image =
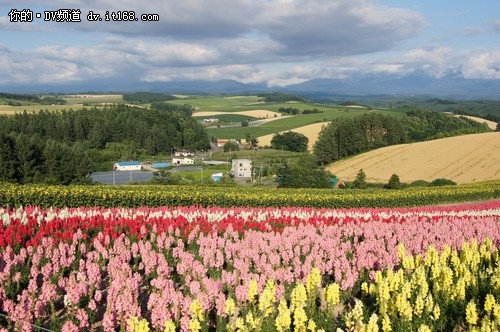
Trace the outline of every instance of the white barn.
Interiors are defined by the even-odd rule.
[[[232,165],[231,172],[235,178],[251,178],[252,176],[252,161],[248,159],[233,159],[232,161]]]
[[[142,168],[141,163],[138,161],[122,161],[114,164],[114,170],[117,171],[126,171],[141,170]]]

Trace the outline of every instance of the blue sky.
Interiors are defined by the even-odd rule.
[[[419,72],[437,78],[451,73],[470,79],[500,79],[500,2],[496,0],[469,1],[463,0],[418,1],[402,0],[237,0],[131,1],[62,0],[48,1],[3,0],[0,8],[0,85],[55,84],[101,80],[116,81],[159,82],[181,80],[207,80],[232,79],[247,83],[264,82],[270,86],[282,86],[301,82],[315,78],[330,78],[351,79],[370,74],[406,75]],[[86,15],[91,11],[104,17],[105,11],[134,11],[139,20],[135,22],[89,22]],[[43,22],[44,10],[77,9],[81,10],[81,23]],[[41,19],[34,18],[33,22],[11,22],[8,13],[13,9],[27,9],[43,14]],[[159,14],[159,22],[140,22],[141,13]]]

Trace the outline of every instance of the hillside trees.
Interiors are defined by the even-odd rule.
[[[322,130],[314,147],[314,154],[317,158],[319,164],[324,165],[346,157],[381,147],[398,144],[478,132],[485,132],[489,130],[485,125],[466,118],[458,118],[435,112],[419,110],[410,110],[401,118],[373,113],[366,114],[353,118],[345,118],[336,120]]]
[[[52,139],[44,141],[37,135],[30,137],[27,134],[11,135],[0,134],[0,181],[23,183],[34,183],[65,184],[90,182],[89,175],[93,170],[93,164],[88,156],[85,148],[79,143],[69,146],[63,142],[58,142]]]
[[[486,125],[464,117],[454,117],[441,113],[417,109],[409,111],[401,120],[406,131],[410,141],[420,141],[464,134],[485,132],[489,130]]]
[[[319,163],[323,165],[330,163],[342,158],[366,151],[376,148],[392,144],[402,143],[406,141],[406,137],[404,129],[401,123],[395,118],[388,116],[377,114],[364,114],[355,118],[345,118],[334,121],[322,130],[314,147],[314,154],[317,158]]]
[[[303,156],[296,162],[291,163],[285,162],[277,169],[276,179],[275,181],[279,187],[288,188],[305,188],[309,187],[314,188],[326,188],[330,187],[330,177],[331,175],[322,168],[317,166],[314,158],[307,156]]]
[[[12,137],[4,134],[0,134],[0,181],[13,182],[17,182],[19,179],[19,174],[18,172],[19,168],[18,161],[15,154],[15,143]]]
[[[173,100],[178,99],[174,96],[169,94],[162,93],[144,92],[136,92],[132,93],[127,93],[123,94],[123,100],[130,103],[141,103],[139,104],[158,102]]]
[[[271,141],[271,145],[274,149],[278,149],[278,150],[282,149],[287,151],[298,152],[304,152],[307,150],[308,142],[309,142],[308,138],[304,135],[296,132],[289,131],[287,132],[274,134]]]
[[[293,101],[296,102],[302,102],[306,103],[311,101],[310,100],[304,97],[292,94],[291,94],[275,92],[273,93],[267,93],[259,94],[258,96],[262,98],[264,102],[278,102],[280,103]]]
[[[3,170],[0,180],[25,183],[34,182],[44,182],[66,184],[84,181],[94,165],[88,156],[92,155],[94,162],[115,161],[124,156],[114,153],[106,153],[108,159],[98,152],[115,145],[129,147],[128,155],[137,155],[138,151],[151,154],[168,153],[174,148],[189,149],[206,149],[210,147],[209,138],[203,126],[190,116],[192,109],[190,105],[169,105],[161,103],[155,108],[149,109],[119,105],[108,106],[101,109],[94,108],[71,111],[27,113],[27,112],[10,116],[0,116],[0,135],[2,148],[0,154],[0,171]]]
[[[111,142],[123,143],[128,142],[134,142],[139,149],[145,149],[152,153],[156,150],[168,153],[172,148],[205,149],[210,146],[208,136],[202,125],[191,117],[191,107],[187,105],[174,105],[159,103],[156,108],[148,109],[120,105],[108,106],[102,109],[95,108],[70,111],[53,112],[43,111],[31,114],[25,113],[9,116],[0,116],[0,133],[15,133],[38,134],[42,140],[51,139],[64,142],[70,145],[78,141],[87,141],[90,147],[101,149]]]

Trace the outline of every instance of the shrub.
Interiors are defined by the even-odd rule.
[[[430,186],[430,182],[423,180],[416,180],[410,183],[411,188],[412,187],[426,187]]]
[[[234,151],[238,151],[239,150],[239,146],[236,142],[230,141],[229,141],[224,144],[223,149],[224,152]]]
[[[271,142],[271,146],[275,149],[281,149],[289,151],[298,152],[303,152],[307,151],[308,143],[308,139],[305,135],[295,132],[289,131],[287,132],[274,134]]]
[[[353,184],[355,188],[359,188],[361,189],[366,187],[366,175],[363,169],[360,169],[357,174],[356,178],[353,182]]]
[[[434,180],[433,180],[430,185],[433,186],[442,186],[457,185],[457,183],[451,180],[443,178],[439,178]]]
[[[386,189],[400,189],[401,187],[401,183],[398,175],[396,174],[392,174],[391,178],[390,178],[388,183],[385,186]]]

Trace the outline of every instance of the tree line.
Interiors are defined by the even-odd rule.
[[[19,101],[42,104],[43,105],[57,104],[59,105],[66,104],[66,101],[63,99],[53,95],[45,95],[41,97],[36,95],[24,94],[17,94],[0,92],[0,98],[3,98],[8,105],[15,106],[20,106],[22,105]]]
[[[141,149],[152,156],[161,153],[169,153],[174,149],[206,149],[210,147],[209,138],[203,126],[190,116],[191,105],[176,105],[149,109],[119,105],[112,105],[101,109],[95,108],[72,111],[40,111],[36,113],[23,112],[12,116],[0,116],[0,137],[1,143],[0,170],[10,170],[0,173],[0,180],[15,182],[45,182],[66,184],[83,181],[93,169],[92,162],[96,158],[94,152],[92,161],[89,151],[100,151],[114,144],[122,144]]]
[[[174,96],[169,94],[164,93],[142,92],[136,92],[132,93],[123,93],[123,99],[125,102],[132,103],[142,104],[156,102],[161,102],[165,101],[174,100],[178,98]]]
[[[324,165],[331,163],[343,158],[374,149],[390,145],[421,141],[451,136],[490,131],[485,125],[463,117],[453,117],[433,111],[410,110],[402,118],[374,113],[364,114],[358,117],[337,119],[322,130],[314,147],[314,153],[319,164]]]
[[[281,107],[277,110],[281,113],[284,113],[294,115],[301,114],[301,113],[305,115],[308,114],[312,114],[323,113],[323,111],[321,111],[315,108],[313,109],[306,109],[302,111],[300,109],[291,107]]]
[[[89,174],[93,171],[93,162],[89,157],[84,144],[78,143],[71,145],[51,139],[44,139],[37,134],[33,135],[29,135],[21,133],[12,133],[8,135],[4,133],[0,133],[0,181],[23,183],[37,183],[60,184],[66,185],[74,183],[86,183],[90,182]]]

